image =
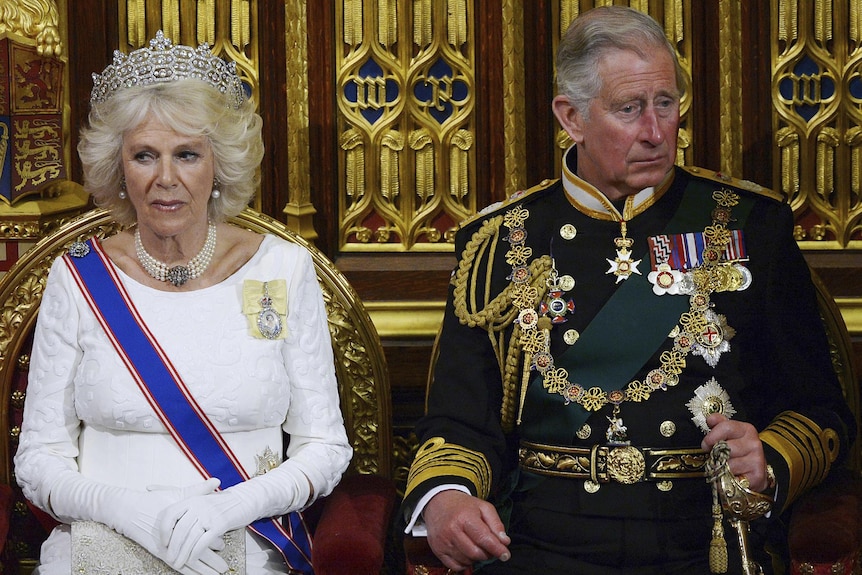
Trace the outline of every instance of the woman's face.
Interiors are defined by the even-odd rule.
[[[207,227],[208,218],[207,214],[208,202],[213,188],[214,172],[214,162],[212,150],[207,138],[200,136],[184,136],[151,117],[124,134],[122,149],[122,162],[128,197],[135,210],[138,224],[142,232],[146,229],[161,237],[172,237],[188,232],[199,233]]]

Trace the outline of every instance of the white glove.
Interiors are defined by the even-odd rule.
[[[203,560],[202,553],[209,549],[229,531],[245,527],[262,518],[278,516],[303,507],[310,497],[311,487],[305,475],[296,469],[286,468],[282,466],[216,493],[203,494],[178,502],[163,510],[157,519],[161,546],[167,547],[167,562],[172,565],[191,565]]]
[[[201,555],[223,541],[223,536],[229,531],[247,526],[255,519],[246,520],[248,503],[238,495],[228,490],[220,492],[201,495],[176,503],[159,514],[158,523],[161,545],[167,548],[167,560],[170,565],[184,565],[202,559]]]
[[[218,553],[226,547],[223,537],[216,537],[211,540],[206,548],[202,549],[200,557],[186,563],[171,563],[170,551],[161,559],[174,569],[185,575],[219,575],[228,571],[229,565]],[[205,482],[212,488],[203,495],[213,493],[219,486],[220,480],[216,478],[210,478]],[[172,490],[172,487],[150,485],[147,492],[166,490]],[[200,493],[192,493],[189,497],[199,497]],[[160,542],[163,548],[167,550],[167,545]]]
[[[229,566],[225,560],[216,553],[224,549],[224,543],[221,539],[221,546],[217,545],[219,540],[214,541],[214,548],[204,549],[200,559],[193,561],[186,565],[174,568],[184,575],[220,575],[229,571]]]
[[[162,544],[156,526],[158,515],[164,509],[178,502],[213,492],[218,486],[218,480],[211,479],[183,488],[161,489],[150,491],[138,491],[104,484],[72,472],[61,477],[52,487],[49,500],[54,515],[66,524],[76,520],[90,520],[102,523],[139,544],[149,552],[169,564],[167,546]],[[210,553],[204,554],[202,549],[199,561],[211,561]],[[219,560],[224,566],[223,572],[228,567],[219,556]],[[190,574],[196,571],[182,571]]]

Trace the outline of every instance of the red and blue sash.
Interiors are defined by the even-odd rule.
[[[228,488],[250,478],[226,442],[191,394],[172,364],[139,315],[98,241],[87,241],[91,249],[85,257],[64,256],[83,295],[138,386],[162,422],[191,462],[205,478],[216,477],[220,479],[222,488]],[[314,574],[311,562],[311,537],[300,512],[286,514],[284,526],[277,518],[260,519],[247,527],[267,540],[280,551],[290,571],[309,575]]]

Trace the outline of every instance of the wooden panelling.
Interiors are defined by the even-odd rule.
[[[408,310],[410,302],[441,304],[444,299],[455,256],[450,254],[339,253],[337,216],[338,146],[334,52],[341,45],[335,37],[335,1],[307,1],[308,101],[311,199],[316,210],[314,221],[318,245],[345,273],[365,302]],[[503,95],[503,17],[500,0],[474,0],[476,43],[476,92],[476,206],[484,206],[503,198],[506,182]],[[770,2],[743,2],[740,8],[742,79],[742,176],[765,186],[774,187],[774,152],[771,100]],[[289,187],[287,150],[283,140],[288,129],[285,108],[285,85],[290,82],[284,60],[291,45],[286,37],[285,6],[279,2],[265,2],[258,11],[260,40],[260,110],[265,122],[266,155],[262,167],[263,182],[260,209],[283,222]],[[527,150],[525,182],[529,185],[556,176],[554,135],[558,129],[549,104],[554,94],[553,76],[554,0],[523,1],[525,143]],[[694,164],[719,170],[721,131],[719,116],[719,1],[691,1],[692,68]],[[72,146],[77,143],[75,128],[86,118],[92,73],[103,69],[118,43],[117,2],[76,0],[69,16],[68,50],[70,71]],[[407,434],[423,408],[424,389],[433,338],[425,327],[420,335],[412,331],[384,336],[391,376],[396,433]],[[835,296],[862,299],[862,256],[857,252],[810,252],[806,256]],[[81,181],[80,165],[75,157],[69,170],[74,180]],[[857,363],[862,366],[862,333],[856,333]]]
[[[260,35],[259,64],[261,90],[260,95],[259,110],[264,122],[265,167],[262,171],[261,190],[265,191],[260,194],[260,211],[283,221],[281,211],[288,202],[289,184],[289,171],[288,147],[285,143],[288,126],[285,102],[286,97],[287,71],[285,62],[287,45],[285,34],[285,8],[283,2],[267,2],[260,12],[258,31]]]

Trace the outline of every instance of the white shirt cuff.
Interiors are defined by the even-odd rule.
[[[456,484],[446,484],[435,487],[425,494],[417,503],[413,511],[409,521],[404,532],[416,537],[426,537],[427,533],[425,525],[421,514],[430,499],[437,494],[443,491],[450,490],[455,490],[470,494],[469,490],[465,486]]]

